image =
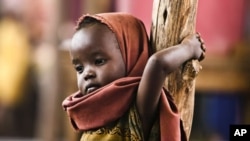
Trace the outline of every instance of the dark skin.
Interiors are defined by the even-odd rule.
[[[106,85],[115,80],[126,76],[125,65],[114,34],[110,31],[108,27],[102,24],[95,24],[93,25],[79,29],[72,38],[72,47],[70,48],[70,52],[73,64],[77,72],[78,87],[82,94],[84,95],[94,91],[103,86]],[[157,52],[150,57],[145,67],[137,93],[136,105],[142,122],[144,138],[146,140],[152,126],[156,114],[161,92],[166,77],[185,62],[192,59],[203,59],[205,50],[203,42],[198,34],[194,34],[186,37],[180,44]]]
[[[70,52],[73,64],[77,72],[77,76],[78,86],[79,89],[83,95],[87,94],[115,80],[125,76],[126,72],[125,71],[125,65],[115,37],[115,36],[105,25],[95,24],[86,28],[82,28],[76,32],[72,39],[72,47],[70,48]]]

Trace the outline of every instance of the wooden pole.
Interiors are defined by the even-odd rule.
[[[198,0],[154,0],[153,7],[151,32],[150,39],[152,47],[157,51],[180,43],[183,38],[189,34],[195,33],[196,17],[197,10]],[[187,138],[189,138],[191,130],[193,116],[194,106],[195,79],[196,76],[201,68],[198,61],[193,60],[188,62],[181,67],[170,75],[166,80],[166,84],[165,85],[172,95],[180,113],[180,116],[183,122],[185,133],[186,131]]]

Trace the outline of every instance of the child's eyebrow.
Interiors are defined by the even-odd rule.
[[[80,61],[77,59],[73,59],[72,62],[72,64],[76,64]]]

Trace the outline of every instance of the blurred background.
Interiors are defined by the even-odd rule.
[[[117,11],[128,12],[139,18],[145,23],[148,33],[150,31],[152,7],[153,0],[146,1],[142,0],[73,0],[69,1],[53,0],[0,0],[0,141],[76,141],[79,137],[79,133],[75,132],[71,126],[67,117],[61,106],[61,103],[65,97],[77,90],[75,73],[72,66],[67,49],[70,44],[70,39],[74,31],[74,27],[78,18],[84,13],[95,13]],[[196,88],[195,107],[192,131],[190,141],[225,141],[229,140],[229,125],[234,124],[250,124],[250,55],[250,0],[199,0],[196,30],[201,33],[207,47],[206,59],[202,62],[203,69],[199,74],[196,80]]]

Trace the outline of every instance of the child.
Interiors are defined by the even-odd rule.
[[[156,140],[169,141],[185,140],[185,137],[177,110],[169,94],[163,88],[164,81],[167,76],[185,62],[192,59],[203,59],[204,55],[204,47],[199,35],[191,35],[185,38],[181,44],[159,51],[151,56],[152,52],[150,50],[148,37],[143,24],[141,21],[130,15],[122,13],[104,13],[95,15],[85,15],[80,18],[74,35],[72,39],[72,45],[70,49],[70,55],[75,69],[77,73],[77,79],[79,91],[65,99],[63,102],[63,107],[67,112],[75,129],[83,131],[81,141],[88,141],[110,140],[118,141],[122,140],[129,141]]]

